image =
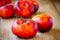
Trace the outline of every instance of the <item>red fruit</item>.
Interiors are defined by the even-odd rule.
[[[34,13],[38,10],[39,6],[38,2],[34,1],[32,4],[34,7]]]
[[[38,30],[37,27],[36,23],[30,20],[20,19],[16,20],[12,25],[12,30],[13,34],[14,34],[19,37],[22,38],[30,38],[35,36]]]
[[[13,6],[10,2],[10,4],[6,4],[5,6],[1,6],[0,9],[0,16],[3,18],[8,18],[13,15]]]
[[[14,11],[16,14],[16,15],[24,17],[30,17],[31,16],[33,12],[29,11],[32,9],[33,9],[30,4],[31,3],[29,3],[26,1],[19,2],[21,1],[17,2],[16,2],[14,7]]]
[[[25,0],[27,1],[32,5],[33,9],[31,11],[34,13],[36,13],[39,7],[39,5],[37,1],[35,0]],[[26,1],[24,0],[19,0],[22,1]]]
[[[7,4],[11,3],[11,0],[0,0],[0,7]]]
[[[34,13],[38,10],[39,6],[38,2],[35,0],[29,0],[32,5],[34,9],[34,11],[33,9]]]
[[[49,31],[52,27],[53,23],[52,25],[52,19],[49,15],[45,14],[39,14],[41,15],[37,15],[32,18],[32,20],[36,22],[38,26],[38,28],[40,32],[44,32]]]

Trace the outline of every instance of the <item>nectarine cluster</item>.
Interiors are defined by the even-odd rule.
[[[11,5],[11,0],[0,0],[0,17],[4,18],[8,18],[12,16],[13,14],[13,13],[20,17],[21,15],[21,17],[25,17],[26,18],[31,17],[31,15],[37,11],[39,7],[38,3],[34,0],[17,0],[14,5]],[[6,15],[7,15],[7,16],[6,17]]]
[[[46,14],[39,14],[41,15],[36,15],[32,17],[32,20],[24,19],[18,19],[13,22],[12,26],[12,30],[13,34],[14,34],[19,37],[22,38],[29,38],[33,37],[37,34],[38,30],[41,32],[45,32],[49,31],[52,27],[53,23],[52,25],[52,20],[51,16],[50,16]]]
[[[46,14],[39,14],[41,15],[36,15],[32,17],[31,21],[30,19],[18,19],[13,22],[12,27],[12,33],[21,38],[29,38],[33,37],[37,34],[38,30],[41,32],[45,32],[50,30],[51,29],[53,24],[52,21],[52,17]],[[14,15],[14,12],[17,16],[21,17],[19,16],[26,18],[33,16],[32,15],[32,14],[36,13],[39,7],[39,5],[36,0],[17,0],[14,5],[11,3],[11,0],[0,0],[0,17],[4,18],[8,18]]]

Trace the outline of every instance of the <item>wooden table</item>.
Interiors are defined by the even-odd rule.
[[[40,33],[38,32],[36,36],[34,38],[28,39],[23,39],[19,38],[12,34],[11,30],[11,26],[14,21],[15,19],[16,21],[16,18],[4,19],[0,18],[0,40],[60,40],[60,15],[55,8],[51,1],[47,0],[38,0],[40,6],[38,12],[37,11],[38,15],[40,13],[45,13],[49,15],[53,18],[53,28],[48,32],[44,33]]]

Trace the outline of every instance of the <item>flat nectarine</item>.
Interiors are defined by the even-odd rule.
[[[36,22],[38,26],[38,28],[40,32],[44,32],[48,31],[52,28],[53,22],[52,21],[52,17],[46,14],[39,14],[41,15],[37,15],[32,18],[32,20]]]
[[[15,21],[14,22],[12,25],[12,30],[13,34],[14,34],[19,37],[22,38],[30,38],[35,36],[38,30],[37,28],[37,24],[34,22],[30,20],[22,19],[18,19]]]

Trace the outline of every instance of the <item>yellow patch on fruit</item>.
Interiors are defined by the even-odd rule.
[[[44,14],[38,14],[40,15],[36,15],[32,18],[40,18],[43,23],[47,22],[49,17],[48,15]]]

